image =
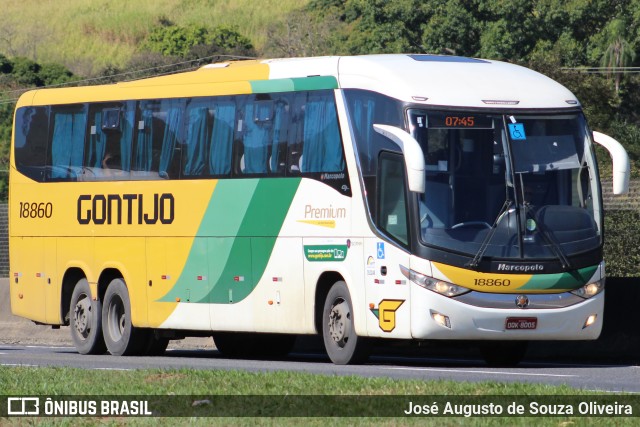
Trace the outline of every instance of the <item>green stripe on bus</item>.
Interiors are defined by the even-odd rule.
[[[267,93],[286,92],[312,90],[331,89],[336,89],[338,86],[336,78],[332,76],[312,76],[314,77],[294,78],[267,80],[255,80],[250,82],[253,93]]]
[[[220,280],[214,284],[208,299],[201,302],[222,303],[235,303],[241,301],[251,293],[263,275],[273,250],[274,246],[301,180],[300,178],[286,178],[282,179],[266,179],[260,180],[243,219],[237,238]],[[246,271],[241,280],[237,271]]]
[[[250,81],[252,93],[266,93],[287,92],[291,92],[295,90],[295,86],[291,79],[278,79],[274,80],[260,80]]]
[[[314,90],[327,89],[338,89],[338,84],[336,78],[332,76],[314,76],[316,77],[298,78],[293,78],[294,85],[296,91]]]
[[[171,302],[179,298],[181,302],[204,303],[235,303],[244,299],[253,291],[263,274],[282,226],[300,182],[300,178],[220,180],[214,191],[182,272],[175,285],[160,301]]]
[[[523,286],[518,290],[541,290],[545,289],[552,290],[571,290],[579,288],[585,285],[593,276],[599,266],[591,266],[574,271],[562,273],[553,274],[535,275]]]

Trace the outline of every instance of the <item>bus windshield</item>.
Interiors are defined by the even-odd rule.
[[[484,257],[504,259],[558,259],[568,267],[567,257],[597,248],[601,243],[600,199],[596,167],[589,134],[584,118],[580,113],[536,115],[524,114],[500,115],[410,109],[408,115],[411,133],[421,146],[425,155],[426,171],[425,193],[419,195],[420,236],[424,244],[474,257],[472,264],[477,264]]]

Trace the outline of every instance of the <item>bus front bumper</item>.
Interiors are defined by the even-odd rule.
[[[517,295],[513,295],[513,308],[488,308],[468,304],[435,293],[417,286],[412,287],[411,331],[412,337],[416,339],[488,340],[595,340],[600,334],[603,325],[604,291],[591,298],[566,307],[538,309],[518,308],[515,302]]]

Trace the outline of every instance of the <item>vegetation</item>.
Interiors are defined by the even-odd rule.
[[[473,417],[439,418],[426,416],[373,418],[365,415],[378,410],[399,412],[408,408],[408,399],[417,396],[436,398],[422,403],[429,404],[438,399],[443,409],[446,401],[461,404],[471,403],[476,399],[485,404],[495,403],[505,407],[518,396],[524,399],[539,396],[540,401],[553,395],[551,403],[565,403],[585,401],[621,401],[621,396],[598,394],[568,387],[518,383],[462,383],[450,381],[396,380],[385,378],[367,378],[351,376],[328,376],[289,372],[255,373],[239,371],[205,370],[143,370],[123,371],[91,370],[68,368],[36,368],[0,367],[0,394],[17,396],[66,397],[72,400],[82,400],[81,396],[90,395],[90,400],[106,398],[111,394],[129,400],[148,400],[150,406],[157,407],[153,402],[166,402],[161,408],[163,415],[191,413],[192,418],[112,418],[104,417],[84,418],[85,422],[92,420],[104,425],[140,424],[151,425],[195,424],[200,425],[318,425],[369,425],[373,423],[385,425],[506,425],[531,425],[531,417]],[[567,425],[621,426],[634,424],[634,418],[562,416],[550,417],[539,416],[535,420],[536,425],[550,426]],[[65,418],[9,418],[2,420],[3,425],[27,425],[36,424],[75,425],[83,419]],[[350,406],[322,405],[335,395],[350,396]],[[224,414],[243,415],[247,418],[196,418],[215,415]],[[332,416],[297,418],[315,410]],[[380,406],[372,407],[368,398],[385,395],[388,399],[375,400]],[[288,415],[292,418],[268,418],[279,413]],[[175,395],[170,401],[160,399],[164,395]],[[363,418],[340,418],[340,414]],[[267,417],[250,417],[267,413]]]
[[[640,253],[638,249],[640,246],[640,212],[633,210],[616,210],[607,212],[605,218],[605,241],[604,256],[606,263],[606,272],[609,277],[640,277]]]
[[[142,77],[151,74],[175,71],[228,57],[271,57],[398,52],[449,54],[489,58],[518,63],[537,70],[566,85],[581,100],[592,128],[609,134],[623,143],[632,157],[634,175],[639,177],[640,147],[640,75],[632,67],[640,65],[640,0],[430,0],[307,0],[267,0],[257,3],[246,0],[142,0],[132,3],[125,0],[96,1],[64,0],[43,3],[36,0],[25,0],[3,6],[3,24],[0,33],[0,165],[6,157],[11,118],[4,110],[24,89],[72,82],[97,83]],[[609,173],[609,156],[600,149],[599,155],[605,176]]]

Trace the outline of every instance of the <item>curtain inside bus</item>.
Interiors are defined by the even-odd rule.
[[[231,169],[231,161],[236,108],[234,102],[226,102],[224,103],[217,103],[214,109],[214,120],[213,129],[211,135],[211,147],[209,155],[209,167],[212,175],[228,174]]]
[[[197,175],[202,175],[205,164],[205,155],[207,148],[206,144],[209,140],[209,130],[207,123],[209,109],[206,107],[199,107],[190,109],[187,128],[186,145],[187,149],[186,151],[187,157],[185,165],[183,170],[183,174],[188,176]]]
[[[125,171],[131,171],[131,146],[133,134],[133,126],[135,118],[135,111],[133,108],[125,111],[124,114],[124,120],[121,121],[120,142],[121,168]]]
[[[134,170],[147,172],[152,170],[152,161],[153,155],[152,151],[153,143],[153,111],[146,109],[142,111],[141,122],[138,127],[135,155],[133,165]]]
[[[107,137],[105,133],[101,131],[102,125],[102,111],[101,109],[94,112],[94,122],[95,130],[91,132],[87,158],[90,159],[88,166],[95,168],[101,168],[102,166],[101,162],[104,157]]]
[[[168,108],[166,116],[165,129],[160,158],[159,173],[161,177],[169,177],[168,171],[171,165],[175,148],[179,135],[180,126],[181,126],[183,108],[178,107]]]
[[[85,111],[63,111],[59,112],[54,112],[54,125],[52,143],[52,165],[51,178],[65,178],[73,175],[72,168],[76,167],[81,168],[83,163],[84,144],[85,132],[87,117]]]
[[[332,98],[312,100],[305,105],[303,158],[301,166],[301,172],[341,172],[344,168],[344,160],[342,154],[342,150],[335,105]]]
[[[271,110],[273,106],[271,102],[259,101],[255,103],[249,103],[245,108],[245,125],[243,142],[244,154],[243,163],[244,161],[243,173],[248,174],[263,173],[267,173],[267,167],[268,149],[271,143]]]

